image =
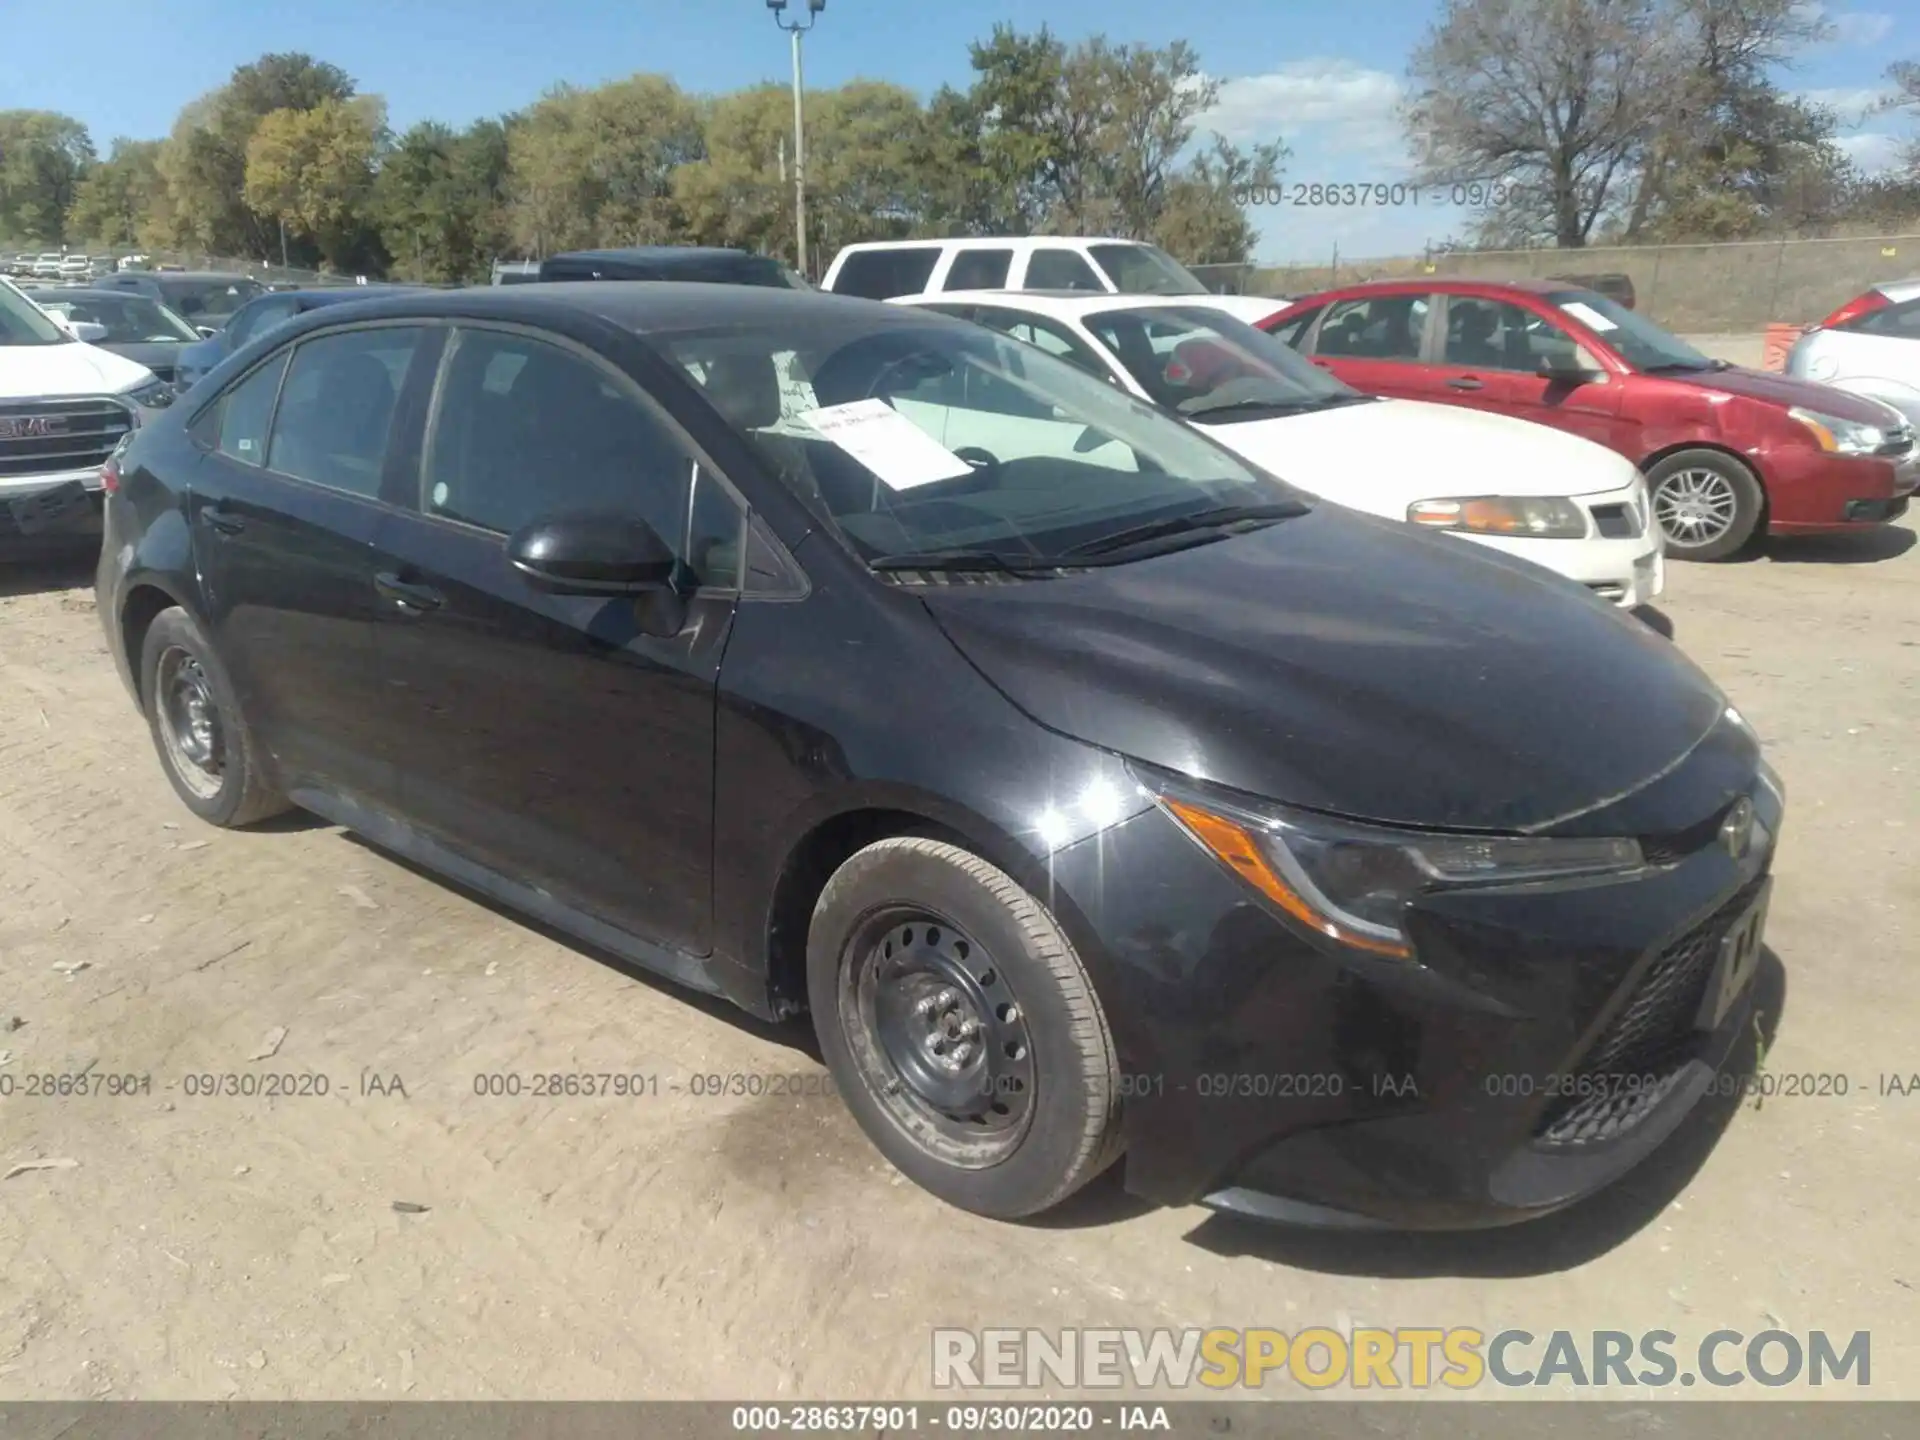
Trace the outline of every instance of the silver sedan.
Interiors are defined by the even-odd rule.
[[[1850,301],[1800,338],[1791,349],[1785,366],[1788,374],[1854,392],[1892,405],[1920,428],[1920,278],[1881,284]]]

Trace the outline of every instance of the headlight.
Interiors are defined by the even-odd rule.
[[[1401,923],[1406,905],[1417,895],[1428,891],[1626,872],[1645,865],[1639,842],[1626,838],[1572,839],[1508,836],[1462,836],[1395,830],[1265,804],[1258,810],[1227,804],[1188,788],[1142,775],[1141,780],[1180,824],[1202,846],[1291,917],[1317,933],[1356,949],[1394,958],[1411,958],[1412,949]]]
[[[1430,528],[1478,533],[1541,538],[1582,538],[1588,533],[1586,515],[1567,499],[1550,497],[1492,497],[1429,499],[1409,505],[1406,519],[1415,524]]]
[[[157,378],[132,390],[123,392],[124,397],[142,408],[152,410],[164,409],[172,403],[175,397],[175,390],[170,384]]]
[[[1847,455],[1871,455],[1888,442],[1887,430],[1877,426],[1851,421],[1796,407],[1789,410],[1789,415],[1810,431],[1819,447],[1826,452]]]

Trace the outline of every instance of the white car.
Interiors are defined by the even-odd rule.
[[[1216,295],[1166,251],[1135,240],[1089,237],[1048,236],[1020,238],[955,238],[935,240],[862,242],[839,251],[820,284],[826,292],[880,300],[988,289],[1204,299],[1252,325],[1277,313],[1292,303],[1285,297]]]
[[[99,543],[103,464],[127,435],[173,400],[172,389],[145,367],[86,342],[105,337],[104,326],[62,321],[38,306],[10,281],[0,278],[0,560]]]
[[[1188,420],[1232,450],[1300,488],[1358,510],[1434,528],[1538,563],[1627,608],[1645,605],[1664,589],[1664,551],[1642,478],[1631,461],[1596,443],[1533,422],[1451,406],[1364,396],[1275,339],[1222,311],[1212,296],[1151,297],[983,292],[904,297],[893,302],[966,318],[1038,347]]]

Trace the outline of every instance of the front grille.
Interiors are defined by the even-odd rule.
[[[0,479],[14,479],[101,466],[134,423],[130,409],[112,400],[93,398],[0,403]]]
[[[1915,436],[1912,426],[1904,425],[1887,431],[1885,442],[1875,451],[1876,455],[1900,462],[1908,458],[1915,445]]]
[[[1599,535],[1604,538],[1636,538],[1642,533],[1642,521],[1634,507],[1624,503],[1592,506],[1591,511]]]
[[[1615,1136],[1644,1117],[1669,1093],[1696,1046],[1695,1022],[1712,976],[1722,939],[1755,899],[1766,880],[1758,876],[1705,920],[1660,952],[1638,981],[1631,997],[1582,1058],[1565,1088],[1569,1092],[1546,1111],[1535,1136],[1552,1144],[1581,1143]]]

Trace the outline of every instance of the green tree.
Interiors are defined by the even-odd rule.
[[[59,112],[31,110],[0,110],[0,235],[43,244],[58,244],[65,238],[68,213],[86,173],[95,160],[95,149],[84,124]]]
[[[274,220],[311,239],[327,264],[344,268],[353,265],[364,245],[364,229],[374,186],[375,164],[385,132],[384,106],[374,97],[357,97],[351,100],[324,99],[309,109],[276,109],[260,119],[247,146],[244,202],[254,214]]]
[[[463,133],[436,122],[423,122],[406,131],[385,155],[373,188],[372,210],[384,245],[409,278],[437,282],[474,281],[486,277],[491,260],[507,247],[501,233],[503,192],[507,168],[506,125],[499,121],[481,121]]]
[[[114,140],[109,158],[93,166],[78,186],[67,218],[68,233],[79,239],[121,249],[151,243],[157,220],[163,237],[166,230],[164,218],[170,203],[158,162],[162,141],[140,141],[121,137]]]

